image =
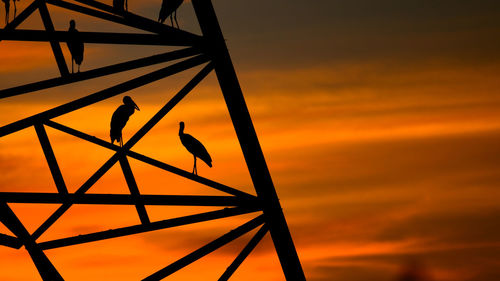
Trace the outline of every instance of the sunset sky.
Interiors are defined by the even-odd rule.
[[[308,281],[399,281],[404,272],[418,273],[423,281],[500,281],[500,2],[496,0],[380,0],[248,1],[212,0],[265,156]],[[256,216],[254,214],[45,251],[65,280],[140,280]],[[209,75],[132,149],[190,172],[193,158],[182,146],[177,135],[180,120],[186,122],[186,132],[201,140],[213,157],[213,169],[199,162],[198,174],[250,193],[255,193],[214,72]],[[55,187],[33,127],[0,138],[0,191],[55,192]],[[0,100],[0,127],[168,65],[164,64]],[[49,43],[0,41],[0,89],[59,76]],[[44,241],[141,223],[133,206],[73,205],[38,241]],[[75,191],[111,156],[113,152],[50,128],[46,129],[70,193]],[[125,142],[200,70],[201,66],[128,92],[142,110],[133,114],[123,132]],[[141,194],[225,195],[219,192],[140,162],[129,159]],[[107,141],[111,116],[125,95],[120,95],[53,120]],[[164,280],[216,280],[256,231],[252,232]],[[230,280],[274,281],[284,279],[272,242],[268,234]],[[173,50],[169,47],[147,47],[87,44],[81,71]],[[0,281],[42,280],[25,249],[0,248]],[[70,19],[75,19],[79,31],[141,32],[137,30],[49,6],[56,30],[68,30]],[[34,204],[9,204],[31,233],[59,206]],[[129,193],[118,163],[88,193]],[[146,207],[153,221],[218,209],[209,207]],[[129,0],[129,11],[157,20],[161,0]],[[199,34],[199,28],[189,0],[176,12],[181,28]],[[19,29],[40,29],[42,24],[37,11]],[[66,44],[61,44],[67,63],[71,63]],[[32,1],[18,1],[18,13]],[[0,23],[3,28],[5,11],[0,4]],[[1,224],[0,233],[12,234]]]

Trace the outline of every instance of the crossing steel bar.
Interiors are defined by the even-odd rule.
[[[203,34],[207,41],[207,48],[211,54],[215,66],[215,70],[228,110],[255,188],[258,196],[262,201],[265,217],[270,229],[270,233],[287,281],[305,281],[305,276],[299,259],[286,221],[268,168],[240,86],[221,30],[213,7],[210,0],[191,0]]]
[[[171,34],[171,36],[183,38],[191,38],[191,40],[198,40],[202,38],[201,36],[190,33],[158,22],[126,11],[116,14],[113,7],[98,1],[90,0],[73,0],[75,1],[97,9],[105,11],[111,14],[114,14],[123,19],[116,22],[136,28],[155,33],[162,34]]]
[[[0,245],[10,247],[15,249],[19,249],[22,245],[18,238],[10,236],[11,235],[1,234],[0,235]]]
[[[207,62],[208,58],[202,54],[177,63],[130,80],[81,98],[40,113],[12,123],[2,127],[0,127],[0,137],[13,133],[31,126],[38,122],[51,119],[67,113],[101,101],[123,93],[161,79],[183,71]]]
[[[192,56],[197,55],[201,53],[200,49],[195,47],[191,47],[187,48],[164,53],[129,61],[107,66],[91,70],[79,72],[65,77],[59,77],[18,86],[11,88],[0,90],[0,99],[13,96],[41,90],[64,85],[89,79],[96,78],[144,67]]]
[[[168,164],[162,162],[141,154],[129,150],[124,152],[128,156],[161,169],[175,174],[199,183],[213,188],[223,192],[243,198],[251,199],[255,199],[256,197],[250,194],[217,182],[208,179]],[[120,151],[120,147],[98,138],[84,133],[74,129],[49,120],[46,125],[55,129],[85,140],[100,146],[116,151]]]
[[[65,281],[50,261],[40,247],[34,240],[21,222],[10,208],[5,201],[0,201],[0,220],[20,241],[25,247],[32,259],[40,275],[44,281]]]
[[[104,231],[81,235],[44,242],[39,243],[40,248],[44,250],[92,242],[113,238],[142,233],[146,232],[196,223],[244,214],[259,211],[255,208],[243,207],[237,207],[235,208],[227,208],[220,210],[208,212],[154,222],[114,229]]]
[[[195,251],[182,258],[149,276],[143,279],[143,281],[155,281],[160,280],[172,274],[195,261],[205,256],[243,235],[254,229],[260,225],[264,223],[264,219],[263,214],[257,217],[233,230],[216,239]]]
[[[234,273],[237,269],[253,250],[262,239],[268,231],[268,225],[264,224],[239,254],[217,281],[227,281]]]
[[[12,30],[16,28],[18,26],[25,20],[38,8],[40,0],[35,0],[27,7],[16,17],[9,23],[4,27],[4,30]]]
[[[52,176],[57,189],[59,193],[64,195],[68,193],[68,191],[61,172],[53,151],[44,126],[40,123],[34,125],[36,132],[47,162]]]
[[[125,156],[121,156],[119,160],[120,165],[122,169],[124,175],[132,197],[141,222],[144,224],[151,223],[149,218],[143,202],[142,201],[138,187],[134,176],[128,160]]]
[[[45,40],[45,41],[49,41],[53,51],[61,76],[65,76],[69,75],[69,71],[59,42],[53,39]],[[54,26],[45,2],[40,0],[38,9],[45,27],[46,31],[45,33],[54,34],[55,32]],[[17,32],[15,31],[2,31],[5,32]]]

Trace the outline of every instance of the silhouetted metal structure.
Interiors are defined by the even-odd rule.
[[[96,241],[255,212],[261,213],[253,219],[173,263],[148,276],[143,280],[160,280],[254,229],[261,227],[218,280],[228,280],[243,261],[269,230],[285,276],[288,281],[306,280],[284,216],[233,66],[212,5],[211,0],[191,0],[202,31],[202,35],[192,34],[125,11],[115,15],[113,7],[94,0],[35,0],[0,32],[0,40],[37,41],[50,42],[61,76],[7,89],[0,90],[0,98],[5,98],[171,61],[184,59],[176,63],[7,125],[0,128],[0,138],[30,127],[34,127],[57,189],[58,193],[36,193],[0,192],[0,220],[15,236],[0,234],[0,245],[18,249],[23,246],[29,253],[43,280],[64,280],[44,253],[44,250]],[[215,71],[256,191],[257,196],[252,195],[183,170],[131,150],[134,145],[143,137],[212,70]],[[206,65],[134,135],[121,147],[51,120],[56,117],[107,99],[202,64]],[[88,43],[182,46],[186,48],[73,74],[69,73],[60,44],[68,40],[68,31],[55,31],[47,4],[150,32],[146,34],[95,32],[78,32],[82,41]],[[37,239],[46,231],[74,204],[135,205],[141,224],[38,243]],[[116,152],[96,172],[73,193],[69,193],[45,130],[47,126]],[[157,195],[141,195],[128,160],[129,157],[226,193],[228,196]],[[30,234],[11,209],[7,203],[56,203],[61,205],[40,227]],[[119,162],[131,194],[85,194],[117,161]],[[152,222],[146,210],[145,205],[220,206],[226,207],[219,210]],[[36,10],[40,12],[45,31],[15,29]]]

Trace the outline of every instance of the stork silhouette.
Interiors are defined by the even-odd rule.
[[[184,126],[185,128],[184,122],[180,122],[179,135],[181,142],[186,149],[193,155],[194,159],[194,164],[192,173],[197,175],[196,158],[200,158],[203,161],[210,167],[212,167],[212,160],[209,154],[203,144],[195,138],[188,134],[184,134]]]
[[[118,107],[113,114],[111,119],[110,128],[110,136],[112,144],[115,140],[119,142],[120,146],[124,146],[123,145],[122,131],[128,120],[130,116],[134,113],[135,109],[140,110],[138,106],[135,103],[128,95],[123,98],[123,104]]]
[[[78,72],[80,72],[80,66],[83,60],[84,52],[84,44],[80,37],[79,38],[79,33],[77,29],[76,28],[76,24],[74,20],[70,20],[70,26],[68,32],[69,36],[69,40],[67,41],[67,45],[72,57],[72,73],[74,73],[74,64],[75,62],[78,66]]]
[[[161,9],[160,9],[158,21],[162,23],[166,20],[166,18],[170,16],[171,22],[172,27],[174,27],[174,18],[178,29],[179,27],[176,16],[176,12],[179,7],[183,2],[183,0],[163,0],[162,3]]]

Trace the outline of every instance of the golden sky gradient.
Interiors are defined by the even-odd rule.
[[[495,281],[500,279],[500,78],[500,3],[492,0],[397,1],[393,0],[241,1],[213,0],[234,64],[308,281],[397,280],[405,272],[418,272],[425,281]],[[244,216],[46,251],[49,258],[66,280],[139,280],[256,216]],[[255,193],[213,72],[132,149],[191,172],[192,156],[181,146],[177,133],[179,120],[186,122],[186,131],[203,142],[213,157],[213,169],[200,162],[198,174],[250,193]],[[0,191],[52,192],[56,190],[33,127],[0,139]],[[162,65],[0,100],[0,127],[4,125],[152,71]],[[0,89],[59,75],[48,43],[1,42],[0,47]],[[75,205],[38,240],[43,241],[140,223],[134,207]],[[109,151],[60,132],[46,128],[69,191],[74,191],[112,155]],[[200,67],[128,92],[142,110],[133,115],[124,130],[125,142],[197,72]],[[191,194],[218,195],[222,193],[131,159],[132,168],[142,194]],[[123,94],[53,120],[108,141],[110,116],[121,102]],[[175,274],[165,280],[216,280],[255,232],[250,233]],[[284,280],[270,237],[266,237],[233,276],[234,280]],[[166,51],[158,47],[134,47],[87,44],[82,71]],[[26,251],[1,247],[0,280],[41,280]],[[69,19],[76,19],[79,31],[134,31],[49,7],[57,30],[67,30]],[[58,206],[52,205],[10,205],[32,233]],[[88,193],[128,193],[127,185],[117,164]],[[215,209],[207,207],[147,207],[153,221]],[[160,1],[147,0],[129,2],[129,10],[156,19]],[[199,34],[191,4],[186,2],[177,13],[181,27]],[[36,12],[21,28],[38,28],[41,22]],[[18,7],[21,11],[30,1],[20,1]],[[67,63],[70,54],[62,45]],[[2,225],[0,233],[10,233]]]

